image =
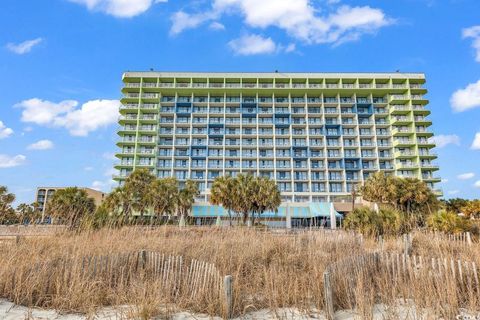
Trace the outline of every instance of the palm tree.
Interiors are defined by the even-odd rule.
[[[11,210],[11,204],[15,201],[15,197],[16,198],[14,194],[8,192],[8,188],[5,186],[0,186],[0,214],[4,214]]]
[[[22,223],[24,223],[28,222],[28,224],[32,223],[37,218],[35,209],[33,205],[24,203],[22,203],[17,206],[16,210],[19,216],[21,224]]]
[[[16,223],[18,217],[15,214],[15,212],[13,208],[12,209],[12,204],[15,200],[15,196],[13,193],[9,193],[7,187],[5,186],[0,186],[0,224],[3,223]]]
[[[181,217],[186,218],[191,210],[195,201],[195,197],[199,195],[199,190],[198,186],[196,182],[192,180],[187,180],[183,189],[178,192],[177,205],[177,210]]]
[[[253,210],[252,215],[252,226],[255,221],[255,212],[260,218],[260,215],[267,211],[272,211],[276,212],[281,203],[281,195],[279,190],[275,182],[267,177],[260,177],[253,180],[252,192],[251,197],[253,202],[252,207]]]
[[[154,221],[154,218],[160,215],[170,215],[174,213],[178,198],[178,183],[176,178],[170,177],[168,178],[160,179],[153,181],[151,185],[149,190],[146,195],[146,200],[153,209],[153,213],[150,220],[152,225]]]
[[[132,219],[132,213],[131,204],[129,200],[129,196],[126,191],[124,187],[117,187],[105,197],[105,199],[102,205],[104,206],[109,215],[114,217],[115,221],[112,223],[122,225],[127,222],[128,219]]]
[[[229,221],[230,227],[232,224],[232,211],[234,210],[236,201],[236,194],[234,189],[235,183],[234,179],[230,176],[222,176],[215,178],[211,188],[210,203],[213,205],[221,205],[227,212],[229,217]]]
[[[134,211],[139,212],[142,218],[144,214],[150,206],[150,204],[148,201],[148,195],[151,189],[152,184],[157,178],[147,169],[137,169],[129,175],[125,181],[124,187],[125,191],[128,195],[129,205]]]
[[[234,180],[234,186],[233,188],[234,192],[234,196],[236,200],[234,204],[234,211],[240,213],[242,218],[242,223],[246,224],[250,214],[253,210],[253,197],[255,186],[254,177],[249,174],[238,174]]]
[[[395,177],[389,175],[385,175],[384,171],[379,171],[368,178],[361,190],[364,199],[368,201],[381,203],[384,204],[390,204],[395,203],[397,188],[396,181]]]
[[[69,228],[74,228],[78,226],[83,217],[94,214],[95,208],[95,204],[93,198],[88,197],[88,195],[84,190],[73,187],[59,190],[55,192],[48,202],[47,210],[50,216],[63,220]]]
[[[429,190],[425,183],[417,179],[413,178],[406,178],[397,180],[397,191],[398,203],[407,213],[411,213],[414,205],[423,203],[428,200]]]
[[[474,219],[478,216],[480,215],[480,200],[471,200],[473,201],[468,201],[467,204],[462,207],[461,210],[465,215],[466,216],[472,219]]]

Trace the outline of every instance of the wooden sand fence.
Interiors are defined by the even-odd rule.
[[[452,307],[467,307],[478,304],[480,295],[479,270],[474,262],[463,261],[438,257],[428,257],[385,252],[376,252],[347,258],[334,263],[327,267],[323,275],[324,285],[325,310],[329,319],[333,319],[335,310],[344,309],[355,309],[361,298],[364,305],[366,300],[371,299],[371,305],[378,303],[394,304],[401,300],[405,302],[412,301],[422,306],[433,304]],[[447,296],[448,300],[444,301],[440,298]]]
[[[11,297],[15,302],[23,304],[44,305],[54,296],[61,297],[74,286],[82,286],[86,290],[101,287],[111,290],[122,289],[141,283],[147,283],[155,285],[160,288],[165,301],[173,303],[180,301],[187,302],[184,306],[188,306],[188,301],[192,303],[206,303],[217,306],[216,314],[226,317],[231,316],[232,300],[232,276],[222,276],[215,266],[210,263],[193,259],[187,261],[182,256],[165,254],[157,252],[143,250],[138,252],[116,253],[101,255],[76,257],[66,256],[60,257],[53,260],[37,262],[32,265],[15,269],[9,274],[0,274],[0,294],[7,297]],[[15,301],[16,292],[27,286],[31,292],[29,301]]]
[[[459,245],[468,246],[474,245],[479,243],[479,239],[473,237],[470,232],[466,232],[450,234],[442,232],[436,231],[424,230],[419,231],[414,231],[413,236],[421,234],[427,237],[431,241],[437,242],[440,241],[445,241],[452,242]]]

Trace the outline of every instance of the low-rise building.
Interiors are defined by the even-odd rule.
[[[38,187],[36,193],[35,201],[38,205],[39,209],[42,213],[42,221],[44,216],[47,205],[47,201],[52,197],[54,193],[58,190],[66,189],[68,187]],[[103,201],[105,197],[105,193],[100,191],[89,188],[81,187],[78,189],[84,190],[90,198],[93,198],[96,206],[98,207]]]

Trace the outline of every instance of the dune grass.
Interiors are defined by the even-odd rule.
[[[263,308],[273,309],[293,307],[305,312],[324,309],[323,272],[334,262],[379,250],[379,244],[372,239],[364,239],[352,233],[315,231],[292,234],[258,231],[251,228],[183,228],[164,226],[155,228],[133,227],[76,233],[65,232],[55,236],[25,239],[17,244],[13,241],[0,243],[0,296],[26,306],[37,306],[71,312],[93,313],[97,309],[104,306],[129,305],[135,317],[147,319],[154,315],[186,310],[214,315],[225,316],[223,302],[212,298],[191,299],[187,296],[177,296],[166,293],[157,279],[136,274],[132,274],[128,283],[110,286],[100,281],[92,281],[81,277],[79,263],[70,266],[68,286],[60,291],[44,290],[46,286],[54,287],[60,284],[60,267],[52,267],[51,261],[68,257],[73,261],[78,261],[85,256],[96,256],[145,250],[180,256],[186,261],[193,259],[213,263],[222,275],[233,275],[233,315],[240,315]],[[367,319],[375,303],[395,304],[398,299],[413,299],[418,306],[424,308],[433,308],[442,316],[456,314],[461,306],[474,310],[479,310],[478,291],[471,296],[455,289],[455,284],[441,284],[430,281],[428,277],[420,277],[418,281],[392,281],[390,273],[377,271],[372,281],[372,275],[350,269],[344,269],[345,277],[356,277],[354,287],[342,286],[339,279],[336,288],[336,307],[357,309]],[[412,254],[460,259],[480,263],[480,250],[478,244],[468,247],[447,242],[434,242],[426,236],[419,235],[414,238]],[[383,247],[386,252],[402,252],[402,239],[387,239]],[[29,277],[12,282],[12,274],[22,274],[21,270],[31,270],[32,266],[36,267],[35,272],[28,273]]]

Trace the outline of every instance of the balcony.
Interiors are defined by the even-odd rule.
[[[410,100],[408,95],[391,95],[390,98],[390,103],[398,102],[402,102],[405,103],[409,101]]]
[[[397,116],[392,118],[392,124],[394,125],[409,124],[414,120],[410,117],[402,116]]]
[[[426,115],[430,114],[430,112],[424,105],[416,104],[412,106],[412,108],[414,112],[414,114],[421,114]]]
[[[395,157],[399,157],[398,158],[402,157],[407,158],[416,157],[416,153],[413,151],[396,151],[395,153]]]
[[[136,122],[138,118],[137,119],[137,115],[125,115],[127,116],[122,115],[119,117],[119,121],[122,122]]]
[[[134,110],[138,109],[139,105],[138,104],[126,103],[128,104],[123,104],[120,106],[120,110]]]
[[[415,119],[415,123],[417,124],[428,125],[426,126],[433,124],[431,123],[433,122],[425,117],[421,116],[417,116],[413,119]]]
[[[172,88],[176,85],[172,82],[160,82],[158,85],[158,87],[163,88]]]
[[[413,94],[415,95],[411,95],[411,98],[412,102],[417,103],[425,103],[429,101],[422,96],[423,95]]]
[[[143,94],[142,95],[142,99],[156,99],[160,96],[158,94],[154,93],[145,93]]]
[[[273,83],[259,83],[259,88],[266,89],[273,88]]]
[[[361,154],[362,158],[376,158],[377,156],[377,154],[375,153],[363,153]]]
[[[391,108],[392,113],[407,113],[412,110],[406,105],[392,105]]]
[[[306,88],[306,84],[304,83],[292,83],[292,88],[297,89],[299,89]]]
[[[428,139],[417,139],[417,144],[421,146],[428,147],[433,147],[431,148],[435,147],[435,143],[432,141]]]
[[[413,129],[409,128],[395,128],[393,129],[392,130],[392,134],[393,136],[397,136],[408,135],[413,134]]]
[[[373,101],[373,103],[376,104],[384,104],[388,103],[388,100],[384,98],[375,98],[374,96]]]
[[[426,169],[434,171],[439,170],[439,166],[437,164],[431,163],[421,163],[420,166],[422,169]]]
[[[396,147],[403,146],[414,146],[415,144],[415,142],[413,140],[409,139],[394,139],[393,145]]]
[[[437,158],[437,153],[429,151],[430,152],[420,151],[419,154],[420,157],[427,158]]]
[[[340,103],[343,104],[353,104],[354,102],[355,101],[351,98],[349,98],[341,97],[340,99]]]
[[[156,126],[140,126],[139,131],[148,132],[155,132],[156,130]]]
[[[208,84],[208,87],[211,88],[221,88],[225,87],[224,83],[222,82],[212,82]]]
[[[408,162],[404,163],[397,163],[396,166],[397,169],[417,169],[419,166],[419,164],[414,162]]]
[[[370,120],[366,121],[368,120],[359,120],[358,124],[360,125],[358,126],[369,126],[374,124],[374,122]]]
[[[433,132],[429,130],[426,128],[416,128],[416,130],[415,130],[417,134],[417,136],[424,136],[429,137],[433,136]]]

